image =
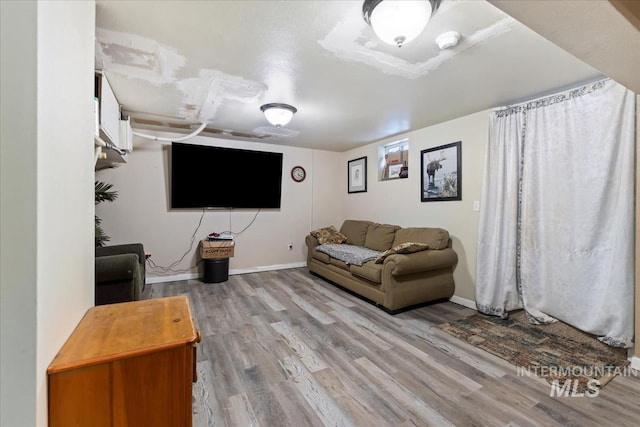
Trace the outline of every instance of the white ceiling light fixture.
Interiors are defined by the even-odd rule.
[[[425,28],[432,14],[436,11],[442,0],[365,0],[363,4],[363,14],[364,20],[368,23],[379,38],[383,41],[390,44],[395,44],[399,47],[408,42],[416,38]]]
[[[261,106],[260,108],[269,123],[278,128],[282,127],[289,123],[293,116],[297,111],[297,109],[291,105],[280,103],[270,103]]]

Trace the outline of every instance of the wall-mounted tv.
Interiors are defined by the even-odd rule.
[[[171,170],[170,187],[171,208],[280,208],[281,202],[282,169],[283,159],[282,153],[256,151],[172,142],[171,146],[170,159]]]

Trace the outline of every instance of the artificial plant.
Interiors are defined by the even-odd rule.
[[[95,206],[102,202],[111,202],[115,200],[118,195],[117,191],[112,191],[111,189],[113,185],[100,181],[95,181]],[[95,246],[98,247],[104,246],[106,242],[110,240],[110,237],[105,234],[101,226],[102,220],[95,214]]]

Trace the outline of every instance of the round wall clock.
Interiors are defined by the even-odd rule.
[[[296,182],[303,182],[306,177],[306,173],[305,169],[301,166],[294,166],[291,171],[291,175],[292,179]]]

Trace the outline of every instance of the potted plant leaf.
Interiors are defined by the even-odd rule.
[[[111,202],[115,200],[118,195],[117,191],[111,191],[113,185],[100,181],[95,181],[95,205],[104,202]],[[104,246],[106,242],[110,240],[110,237],[105,234],[101,226],[102,220],[95,214],[95,246],[100,247]]]

